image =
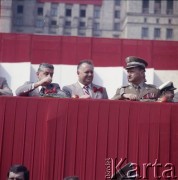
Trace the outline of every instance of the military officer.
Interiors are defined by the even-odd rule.
[[[138,57],[132,56],[130,56],[126,58],[126,65],[125,69],[127,70],[127,76],[129,84],[120,88],[117,89],[116,93],[112,99],[115,100],[131,100],[136,101],[134,100],[141,101],[146,101],[155,100],[157,99],[159,90],[153,85],[149,84],[146,84],[145,75],[145,68],[146,68],[148,64],[145,60]]]
[[[160,102],[174,102],[174,90],[176,90],[176,88],[174,86],[172,81],[168,81],[166,82],[159,87],[160,93],[158,100]]]

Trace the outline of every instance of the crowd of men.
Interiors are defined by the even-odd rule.
[[[93,83],[94,73],[94,66],[91,60],[81,60],[77,66],[77,71],[78,81],[70,85],[67,85],[62,88],[56,83],[52,83],[52,80],[54,72],[54,67],[52,64],[44,63],[40,64],[38,69],[36,73],[37,78],[37,82],[26,82],[22,85],[16,89],[16,96],[47,96],[67,98],[100,99],[108,99],[106,88],[100,86]],[[110,99],[115,100],[120,100],[143,101],[148,101],[169,102],[173,102],[174,94],[174,90],[176,89],[171,81],[169,81],[158,87],[154,85],[146,83],[145,70],[148,64],[145,60],[138,57],[132,56],[126,57],[126,64],[125,68],[127,72],[128,85],[118,88],[115,95]],[[0,95],[6,95],[11,96],[13,95],[12,91],[9,87],[5,78],[0,77]]]

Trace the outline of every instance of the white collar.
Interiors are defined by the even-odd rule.
[[[83,85],[83,84],[78,81],[78,82],[81,87],[81,88],[85,87],[86,85]],[[90,90],[91,88],[91,84],[87,85],[88,86]]]

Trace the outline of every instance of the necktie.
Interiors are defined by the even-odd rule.
[[[140,93],[141,87],[140,86],[136,86],[136,88],[135,88],[137,92],[138,96]]]
[[[84,86],[83,89],[85,95],[90,95],[89,90],[89,86]]]
[[[45,89],[46,88],[42,87],[39,93],[42,97],[44,94]]]

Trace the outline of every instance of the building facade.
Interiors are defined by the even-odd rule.
[[[118,38],[141,39],[178,40],[178,0],[98,0],[100,3],[92,3],[92,0],[72,0],[68,1],[62,0],[19,0],[1,0],[0,32],[7,32],[34,33],[45,35],[44,34],[75,36],[83,36],[90,37],[94,36],[101,37]]]

